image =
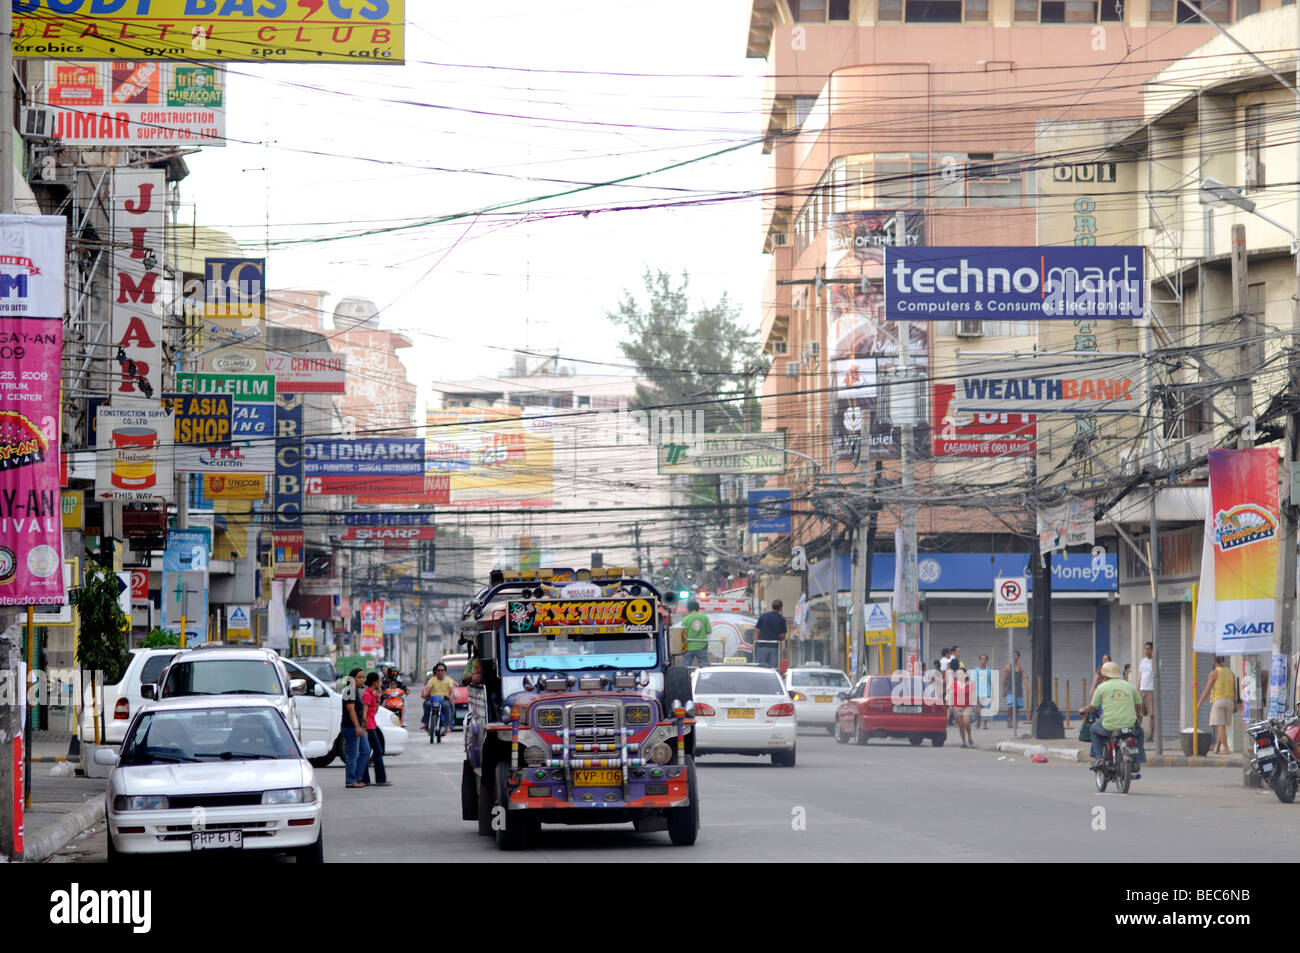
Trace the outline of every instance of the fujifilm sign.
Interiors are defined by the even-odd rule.
[[[1144,248],[1137,246],[934,247],[885,246],[885,310],[888,320],[943,320],[1128,319],[1141,318],[1144,307]]]

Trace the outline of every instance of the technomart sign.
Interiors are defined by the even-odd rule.
[[[892,320],[934,321],[945,320],[1126,319],[1141,318],[1144,306],[1144,249],[1139,246],[920,247],[890,246],[885,251],[885,315]]]

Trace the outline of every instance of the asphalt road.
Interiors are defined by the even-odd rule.
[[[1208,768],[1150,768],[1134,783],[1130,795],[1098,794],[1086,766],[1068,762],[1031,763],[1028,759],[978,750],[876,741],[864,747],[838,746],[827,734],[806,729],[800,737],[797,767],[773,768],[769,760],[726,755],[700,758],[702,831],[694,848],[672,847],[665,832],[637,834],[629,827],[546,827],[527,852],[506,854],[459,817],[460,733],[435,746],[414,732],[404,755],[390,760],[391,787],[345,790],[339,763],[320,772],[325,790],[325,849],[327,862],[764,861],[926,861],[935,862],[1062,861],[1290,861],[1300,829],[1300,803],[1283,805],[1269,792],[1243,789],[1238,770]],[[104,860],[104,834],[100,830],[81,839],[56,860],[67,862]]]

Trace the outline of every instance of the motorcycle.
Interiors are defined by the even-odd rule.
[[[1252,740],[1253,757],[1250,762],[1251,769],[1272,788],[1279,801],[1283,803],[1293,803],[1300,783],[1300,764],[1292,747],[1300,732],[1300,717],[1291,712],[1280,719],[1274,718],[1251,725],[1247,730]]]
[[[407,690],[396,687],[391,687],[383,691],[382,706],[392,711],[399,725],[404,725],[404,709]]]
[[[1137,761],[1138,749],[1136,728],[1122,728],[1110,733],[1104,743],[1101,763],[1093,767],[1096,785],[1098,792],[1104,792],[1108,784],[1113,781],[1120,794],[1127,794],[1133,777],[1139,773]]]

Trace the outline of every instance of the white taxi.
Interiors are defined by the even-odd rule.
[[[692,678],[692,692],[695,709],[695,754],[722,754],[771,755],[774,766],[794,766],[796,761],[796,739],[797,719],[794,704],[778,672],[771,668],[747,664],[745,659],[734,659],[735,663],[704,667],[695,671]]]
[[[800,725],[822,727],[833,734],[837,710],[840,704],[838,693],[851,691],[852,683],[844,672],[838,669],[815,666],[804,666],[790,669],[786,677],[786,685],[794,705]]]

